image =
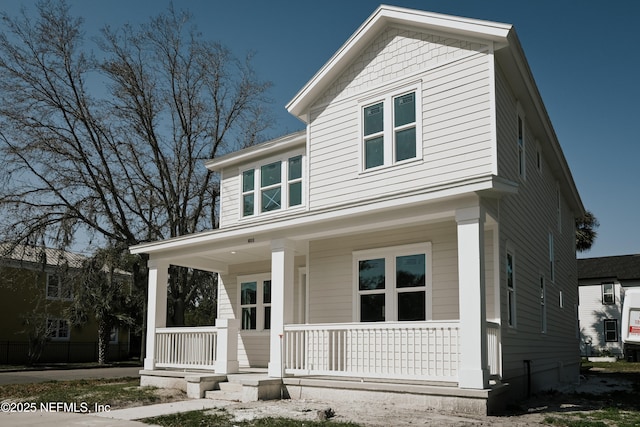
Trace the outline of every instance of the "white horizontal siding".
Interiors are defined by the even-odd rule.
[[[490,173],[492,168],[490,71],[488,54],[476,53],[438,68],[427,70],[420,77],[422,81],[423,161],[394,166],[377,172],[360,174],[360,133],[358,129],[360,109],[357,98],[337,99],[317,112],[310,126],[310,206],[312,210],[366,200],[372,198],[423,188]]]
[[[238,168],[230,168],[222,172],[221,177],[220,212],[220,227],[222,228],[237,221],[240,215],[239,211],[241,192],[240,194],[239,175]]]
[[[622,306],[621,291],[620,283],[614,283],[615,300],[615,304],[603,304],[602,299],[602,284],[600,282],[590,285],[581,285],[579,288],[579,311],[581,342],[581,354],[587,356],[596,355],[604,350],[610,351],[614,354],[621,355],[623,351],[620,339],[616,342],[606,342],[604,331],[604,320],[613,319],[617,320],[618,324],[618,335],[620,335]]]
[[[505,270],[506,244],[510,245],[515,257],[516,299],[516,328],[510,328],[503,322],[503,375],[510,382],[524,381],[524,360],[533,360],[533,379],[532,390],[543,388],[544,384],[535,382],[548,374],[557,381],[562,375],[562,366],[571,366],[577,377],[576,362],[578,355],[577,307],[578,301],[576,264],[574,248],[573,214],[562,196],[562,226],[560,231],[556,215],[556,178],[544,160],[541,172],[537,168],[535,139],[543,137],[534,134],[527,124],[531,117],[525,117],[525,149],[526,179],[519,178],[518,169],[517,138],[517,101],[499,68],[496,75],[496,87],[498,151],[498,171],[500,176],[519,183],[518,194],[500,199],[499,218],[500,241],[501,307],[502,319],[506,319],[507,307]],[[546,333],[541,333],[540,275],[544,276],[546,287]],[[554,234],[555,272],[555,281],[551,282],[548,242],[549,231]],[[560,307],[559,300],[562,291],[565,307]]]
[[[353,274],[353,251],[428,242],[432,242],[433,320],[458,319],[457,239],[454,221],[423,226],[381,231],[316,241],[310,243],[309,270],[308,282],[309,286],[309,323],[336,323],[353,321],[353,295],[354,291]]]

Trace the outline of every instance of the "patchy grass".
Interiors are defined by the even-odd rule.
[[[640,414],[636,411],[625,411],[614,408],[605,408],[605,409],[583,413],[584,412],[571,413],[561,416],[551,416],[545,417],[544,421],[546,424],[570,427],[606,427],[610,426],[625,427],[640,426]]]
[[[167,398],[162,396],[155,387],[140,387],[138,378],[133,377],[129,378],[98,379],[67,381],[54,381],[32,384],[16,384],[0,386],[0,396],[6,401],[32,402],[37,404],[51,402],[85,402],[91,406],[95,404],[108,405],[113,409],[157,403],[168,400]],[[185,396],[177,396],[179,400],[183,400]],[[176,400],[176,398],[170,398],[169,400]]]
[[[227,427],[296,427],[304,426],[307,427],[320,427],[329,425],[337,427],[359,427],[359,424],[328,421],[319,421],[269,417],[240,421],[234,420],[232,415],[222,409],[217,410],[204,410],[187,412],[169,415],[138,420],[145,423],[168,427],[212,426]]]
[[[640,362],[628,362],[624,360],[619,360],[615,362],[591,362],[583,360],[581,364],[581,371],[583,374],[596,371],[608,373],[640,373]]]

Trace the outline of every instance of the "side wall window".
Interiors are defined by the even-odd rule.
[[[515,260],[514,254],[510,251],[507,251],[506,258],[506,278],[508,306],[507,320],[510,327],[516,327],[516,283]]]

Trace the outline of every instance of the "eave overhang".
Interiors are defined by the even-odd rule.
[[[304,147],[306,144],[306,130],[301,131],[290,134],[250,147],[213,159],[209,160],[205,162],[205,167],[212,171],[220,171],[225,168],[241,164],[246,164],[258,159],[267,157],[279,153],[299,147]]]

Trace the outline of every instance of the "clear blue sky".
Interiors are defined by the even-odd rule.
[[[640,0],[579,1],[544,0],[530,1],[497,0],[389,0],[386,4],[514,24],[586,208],[592,211],[600,221],[599,236],[593,249],[578,256],[589,257],[640,253],[640,129]],[[379,1],[361,0],[331,0],[315,1],[293,0],[225,0],[174,0],[174,7],[191,11],[199,28],[207,38],[220,41],[240,56],[249,51],[256,51],[255,64],[259,77],[275,83],[271,95],[277,122],[272,137],[303,128],[303,124],[288,114],[284,106],[378,6]],[[125,22],[139,23],[167,8],[169,0],[71,0],[72,12],[85,18],[86,32],[90,34],[106,24],[117,26]],[[34,11],[33,0],[3,0],[0,9],[14,15],[22,4]]]

